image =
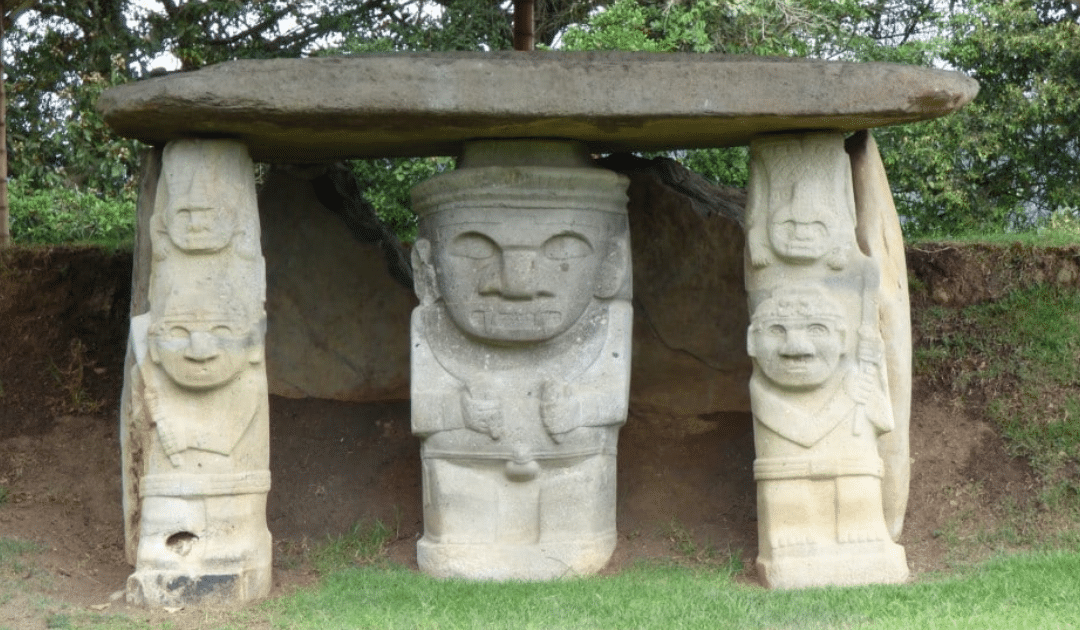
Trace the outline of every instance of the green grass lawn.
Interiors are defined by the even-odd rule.
[[[265,605],[264,612],[275,627],[291,629],[418,628],[512,628],[516,630],[564,628],[626,629],[641,628],[1063,628],[1080,626],[1080,554],[1059,552],[999,559],[955,577],[925,580],[913,585],[812,589],[783,593],[735,583],[727,575],[679,567],[642,566],[616,576],[569,580],[545,584],[486,584],[434,580],[402,569],[360,568],[333,574],[318,590],[306,591]]]
[[[1017,630],[1080,627],[1080,553],[1057,551],[999,558],[950,576],[924,576],[917,584],[773,591],[737,583],[725,573],[677,566],[642,565],[615,576],[570,579],[548,583],[478,583],[433,579],[400,567],[370,566],[341,570],[326,577],[319,585],[204,624],[139,621],[128,617],[83,613],[54,617],[62,627],[119,630],[189,628],[236,630],[247,628],[298,630],[411,629],[698,629],[778,629],[849,628],[888,629],[965,628]]]

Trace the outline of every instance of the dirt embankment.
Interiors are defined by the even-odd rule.
[[[912,305],[915,311],[928,304],[957,307],[998,299],[1017,289],[1037,284],[1049,283],[1065,287],[1080,288],[1080,246],[1042,248],[1020,244],[1005,245],[928,243],[907,247],[907,262],[911,284]]]

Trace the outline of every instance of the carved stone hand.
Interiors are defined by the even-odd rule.
[[[470,429],[478,432],[487,434],[494,440],[498,440],[502,437],[503,421],[502,404],[497,395],[490,389],[481,385],[474,384],[463,393],[462,400],[462,410],[465,426]]]
[[[540,415],[545,427],[555,442],[560,442],[565,434],[579,426],[580,422],[577,402],[571,385],[555,380],[544,381],[541,392]]]

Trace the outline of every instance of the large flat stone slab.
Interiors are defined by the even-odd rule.
[[[235,137],[247,144],[254,159],[273,162],[323,161],[363,157],[457,155],[462,141],[479,138],[564,138],[585,141],[594,153],[741,145],[760,134],[812,130],[849,131],[935,118],[962,107],[977,95],[978,83],[960,73],[893,64],[707,55],[627,53],[501,52],[461,53],[375,54],[351,57],[237,61],[114,87],[103,94],[97,105],[108,124],[121,135],[157,145],[181,137]]]

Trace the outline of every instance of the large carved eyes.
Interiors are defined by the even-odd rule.
[[[179,325],[175,324],[168,327],[164,332],[163,336],[169,340],[178,341],[185,341],[189,340],[192,334],[191,325]],[[223,324],[214,324],[208,331],[211,335],[222,340],[230,340],[239,336],[231,326]],[[207,331],[203,324],[194,323],[195,332],[203,331]]]
[[[823,324],[817,323],[813,323],[807,326],[807,332],[810,336],[817,337],[824,337],[829,335],[829,330],[827,326]]]
[[[782,325],[778,324],[773,324],[768,327],[767,331],[770,335],[774,336],[781,337],[785,336],[787,332],[786,328]]]
[[[481,260],[489,258],[495,255],[498,251],[498,246],[484,235],[474,232],[469,232],[458,236],[452,240],[450,251],[451,256],[463,257],[471,259]]]
[[[567,260],[588,257],[593,251],[592,246],[581,235],[571,234],[559,234],[547,240],[542,246],[543,255],[550,260]]]

